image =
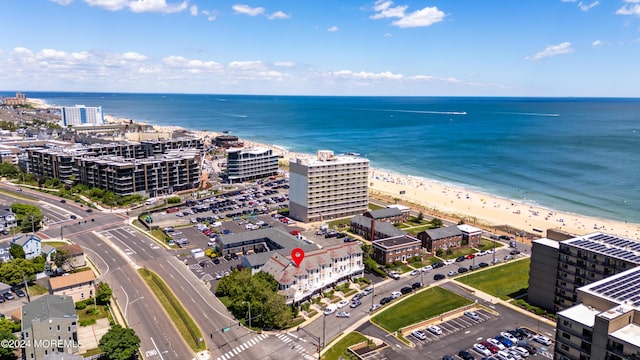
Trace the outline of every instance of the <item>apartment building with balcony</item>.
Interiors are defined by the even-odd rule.
[[[237,183],[247,181],[255,180],[277,175],[278,171],[278,156],[274,154],[271,149],[263,148],[232,148],[227,151],[227,179],[229,183]]]
[[[412,257],[419,256],[422,243],[420,240],[409,235],[401,235],[383,239],[372,241],[373,254],[373,258],[378,264],[385,265],[397,261],[405,262]]]
[[[640,359],[640,267],[635,267],[577,289],[577,304],[557,313],[556,340],[554,348],[554,360],[621,360]]]
[[[199,150],[171,150],[164,154],[142,159],[136,159],[108,156],[83,156],[75,159],[79,182],[90,187],[97,187],[111,191],[118,195],[123,196],[139,193],[154,197],[161,193],[171,193],[184,190],[198,188],[200,181],[200,164],[201,156]]]
[[[367,211],[368,199],[368,182],[369,160],[358,156],[348,155],[335,156],[332,150],[319,150],[315,158],[298,158],[290,162],[290,169],[289,208],[291,217],[304,222],[313,222],[361,214]]]
[[[581,287],[625,271],[640,265],[640,241],[597,232],[559,242],[558,248],[554,251],[552,243],[537,243],[532,249],[532,270],[536,267],[536,263],[546,263],[553,262],[554,258],[557,265],[557,270],[555,275],[554,292],[550,293],[539,287],[538,291],[530,287],[528,298],[532,304],[548,304],[552,296],[554,308],[548,310],[561,311],[577,304],[577,289]],[[536,275],[532,274],[530,282],[535,281]]]
[[[315,251],[306,251],[304,258],[298,267],[293,263],[290,253],[275,252],[260,270],[274,276],[279,285],[279,293],[285,296],[287,304],[295,303],[309,299],[315,294],[319,293],[328,288],[353,278],[362,277],[364,273],[363,252],[359,244],[355,243],[343,243],[338,245],[330,246]]]
[[[95,107],[89,107],[82,105],[77,105],[72,107],[66,106],[60,107],[61,115],[61,127],[74,126],[99,125],[104,124],[104,118],[102,108],[101,106]]]

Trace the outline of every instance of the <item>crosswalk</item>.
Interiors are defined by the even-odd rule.
[[[278,333],[275,337],[284,343],[292,346],[291,349],[299,353],[301,358],[308,360],[312,360],[316,358],[308,352],[299,342],[306,342],[306,340],[298,339],[294,334]],[[229,360],[242,352],[256,345],[268,337],[266,334],[260,334],[248,340],[223,354],[219,356],[216,360]]]

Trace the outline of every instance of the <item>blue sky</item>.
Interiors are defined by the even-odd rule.
[[[3,0],[0,15],[0,91],[65,91],[324,95],[471,96],[571,96],[640,97],[640,0],[526,0],[508,1],[448,0],[444,1],[276,0]]]

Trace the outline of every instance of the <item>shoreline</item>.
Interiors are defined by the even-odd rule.
[[[640,224],[617,220],[589,216],[564,211],[560,211],[524,201],[511,199],[456,184],[445,183],[437,180],[411,175],[404,174],[380,168],[369,168],[369,194],[378,194],[408,205],[425,213],[443,214],[466,219],[466,223],[493,227],[498,226],[509,226],[518,230],[544,237],[547,229],[557,229],[577,235],[582,235],[595,232],[603,232],[631,239],[640,239]],[[307,158],[316,155],[291,152],[285,146],[274,144],[266,144],[240,138],[246,147],[261,147],[270,149],[288,162],[298,157]],[[178,126],[167,126],[146,124],[161,132],[184,131],[200,138],[220,136],[222,132],[189,129]],[[111,115],[104,115],[105,123],[129,123],[132,119],[118,117]],[[39,107],[53,107],[42,99],[29,99],[34,101]],[[136,123],[146,123],[132,120]]]

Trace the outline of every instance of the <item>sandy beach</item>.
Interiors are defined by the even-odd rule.
[[[591,217],[565,212],[503,198],[494,195],[471,190],[437,181],[400,174],[381,169],[371,168],[369,176],[369,190],[372,195],[384,196],[428,214],[446,214],[456,218],[464,218],[466,223],[485,227],[506,225],[529,233],[544,236],[547,229],[561,229],[570,233],[580,235],[599,231],[632,239],[640,239],[640,224]],[[247,147],[265,147],[289,161],[299,157],[308,157],[314,155],[293,153],[279,146],[258,143],[241,139]],[[208,131],[196,131],[174,126],[152,126],[159,132],[182,131],[186,130],[197,137],[212,139],[223,133]],[[130,119],[105,115],[105,121],[109,123],[130,123]],[[37,107],[46,107],[45,102],[37,102]]]

